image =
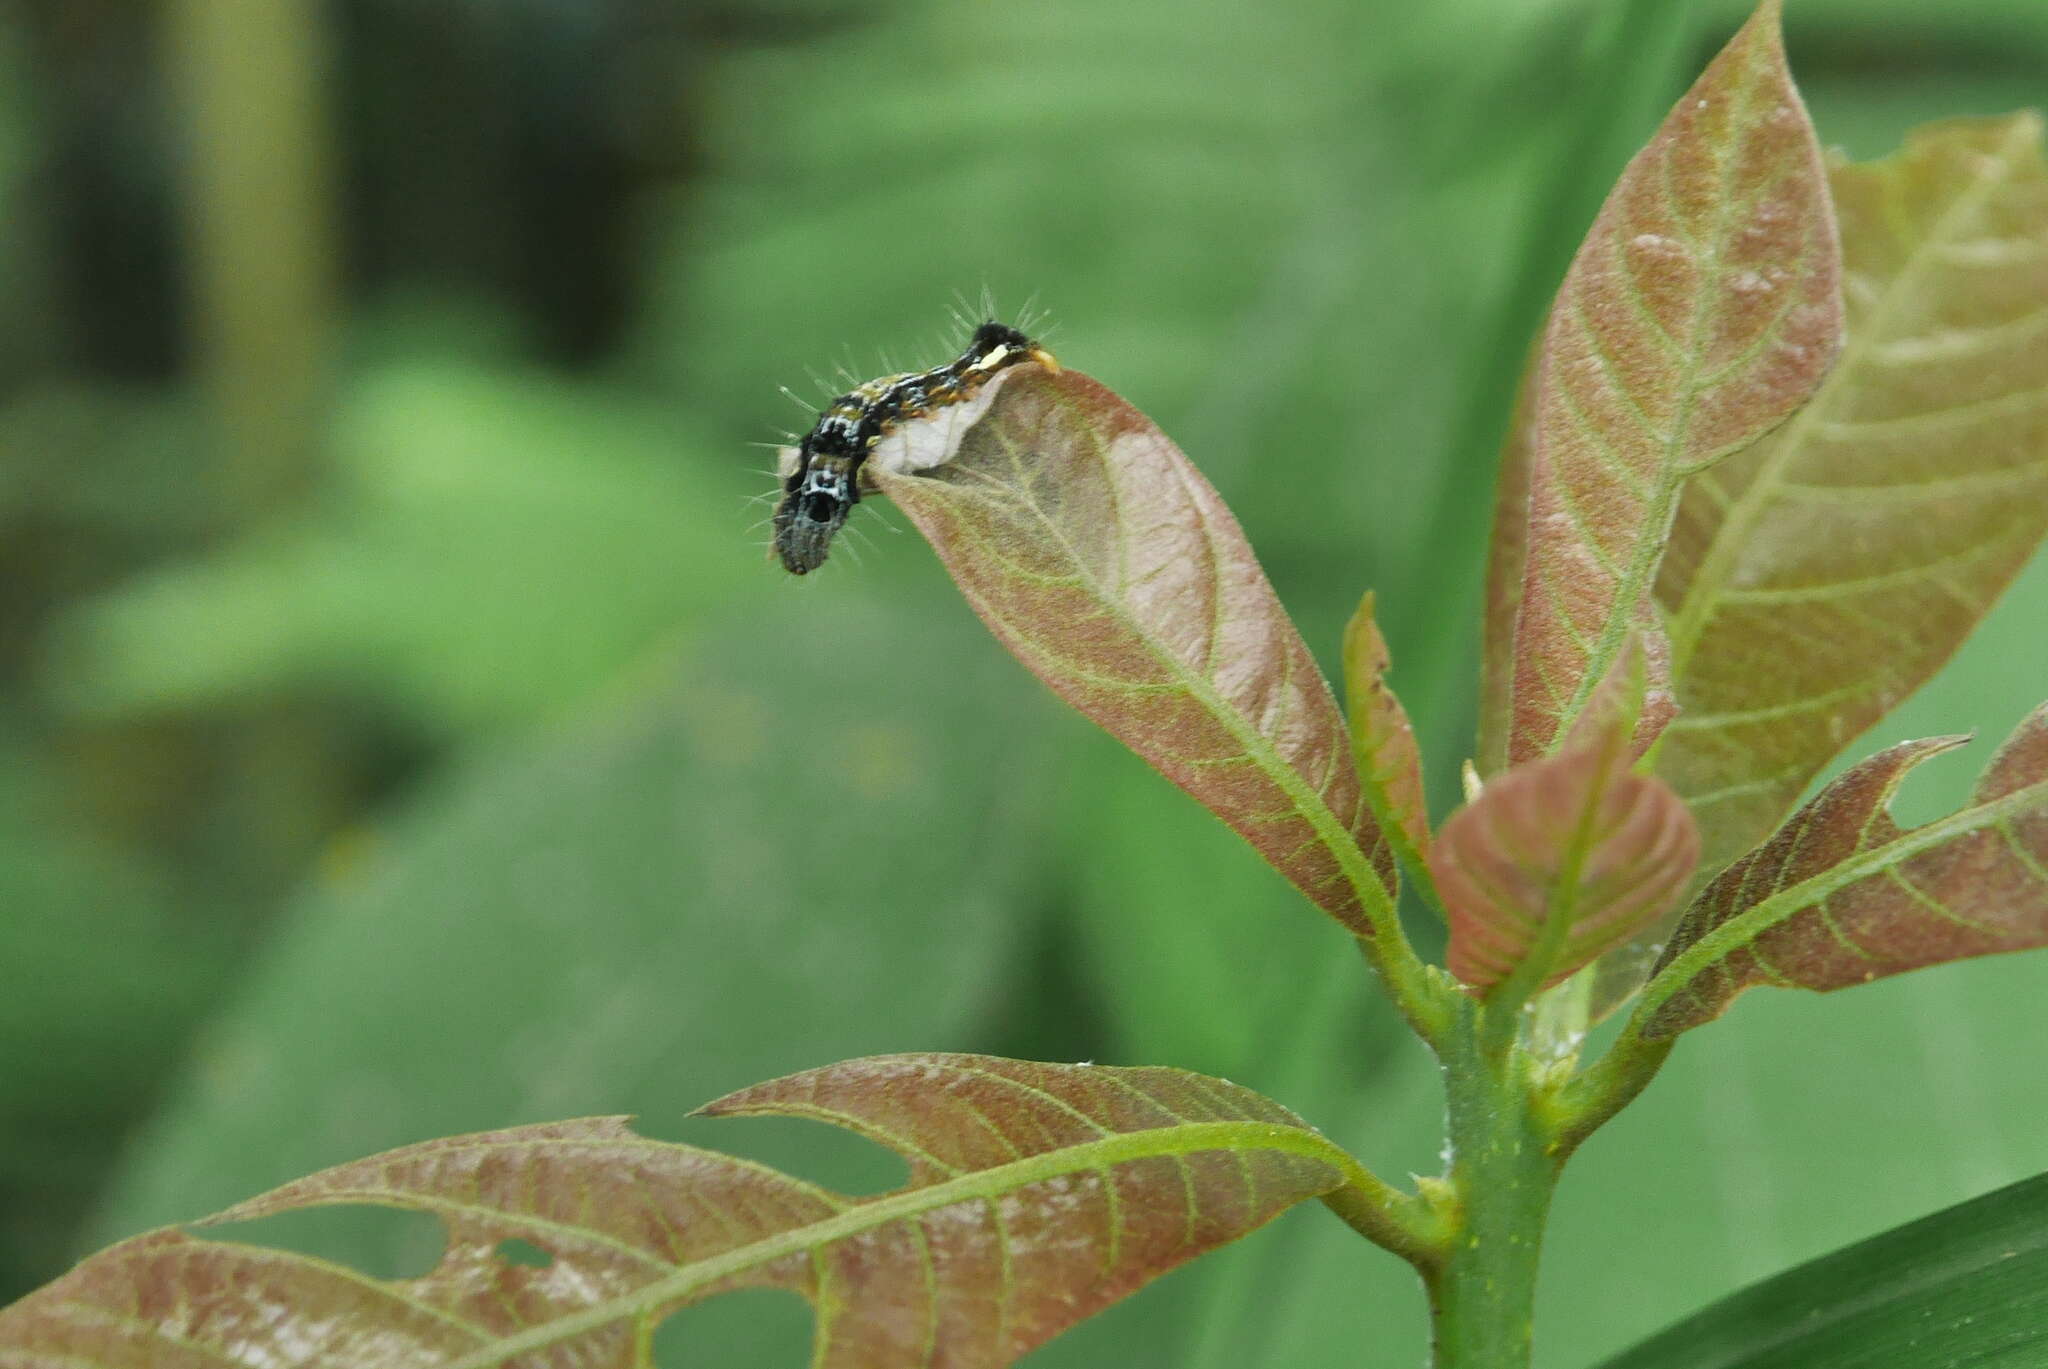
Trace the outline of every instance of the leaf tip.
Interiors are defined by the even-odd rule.
[[[1783,47],[1783,0],[1760,0],[1729,46],[1733,48],[1753,43],[1763,43],[1767,53],[1776,54],[1782,61]]]

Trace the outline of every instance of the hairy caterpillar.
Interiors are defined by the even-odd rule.
[[[949,448],[945,432],[917,435],[912,425],[972,400],[995,373],[1028,360],[1058,370],[1058,364],[1047,350],[1020,330],[991,320],[979,326],[960,357],[930,370],[889,375],[873,379],[833,399],[797,446],[781,450],[782,493],[773,514],[773,551],[787,571],[802,576],[824,564],[832,540],[861,496],[863,471],[869,462],[892,473],[924,469],[943,461]]]

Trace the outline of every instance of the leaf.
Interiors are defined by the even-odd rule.
[[[1507,768],[1515,673],[1514,642],[1528,560],[1530,482],[1536,435],[1531,391],[1541,353],[1539,337],[1521,374],[1497,473],[1492,528],[1489,540],[1482,614],[1481,675],[1479,690],[1475,772],[1489,779]]]
[[[1609,710],[1603,727],[1589,736],[1582,727],[1559,754],[1514,768],[1490,783],[1443,827],[1430,854],[1430,867],[1450,917],[1449,969],[1474,989],[1517,999],[1557,983],[1656,919],[1680,893],[1697,860],[1698,836],[1682,803],[1660,780],[1628,772],[1636,721],[1633,711]]]
[[[1006,372],[988,387],[1001,386],[979,423],[954,425],[959,444],[951,462],[916,476],[877,474],[877,482],[929,540],[975,610],[1010,651],[1054,690],[1229,824],[1316,904],[1360,935],[1391,918],[1391,860],[1352,766],[1348,729],[1327,686],[1225,504],[1176,447],[1145,417],[1088,376],[1026,364]]]
[[[1567,275],[1544,330],[1527,401],[1527,540],[1515,626],[1506,760],[1519,763],[1552,752],[1631,632],[1649,634],[1651,588],[1683,480],[1748,445],[1804,403],[1833,358],[1840,334],[1839,259],[1817,144],[1783,61],[1776,0],[1766,0],[1622,174]],[[1503,509],[1511,512],[1516,482],[1504,484]]]
[[[798,1291],[816,1307],[814,1366],[1002,1365],[1184,1261],[1251,1231],[1294,1203],[1340,1187],[1349,1158],[1281,1107],[1230,1083],[1176,1070],[1043,1065],[964,1055],[903,1055],[847,1062],[746,1089],[707,1106],[706,1114],[818,1118],[879,1141],[910,1161],[909,1184],[879,1198],[849,1198],[744,1160],[634,1136],[622,1118],[598,1118],[440,1139],[332,1168],[221,1212],[212,1222],[244,1221],[315,1206],[369,1204],[437,1214],[449,1237],[439,1265],[419,1280],[382,1281],[312,1258],[161,1230],[118,1245],[0,1314],[0,1365],[82,1362],[105,1366],[238,1362],[448,1367],[569,1363],[630,1365],[658,1320],[684,1305],[742,1287]],[[497,1248],[512,1239],[540,1248],[545,1266],[508,1262]]]
[[[1634,634],[1604,680],[1589,694],[1586,705],[1564,739],[1564,747],[1595,744],[1602,729],[1621,724],[1631,729],[1629,761],[1637,764],[1655,746],[1678,713],[1669,684],[1668,644],[1660,629],[1650,628]],[[1545,1030],[1559,1032],[1560,1042],[1582,1035],[1585,1023],[1601,1021],[1638,988],[1655,953],[1644,949],[1643,938],[1673,915],[1683,896],[1683,888],[1655,919],[1640,925],[1629,939],[1602,952],[1577,1002],[1583,1004],[1584,1019],[1575,1006],[1564,1018],[1546,1024]],[[1688,879],[1698,880],[1697,858]]]
[[[1885,811],[1891,796],[1912,766],[1967,739],[1943,738],[1902,743],[1858,765],[1825,788],[1765,844],[1721,873],[1688,909],[1636,1013],[1644,1036],[1669,1037],[1719,1016],[1744,988],[1765,983],[1827,991],[1965,957],[2048,945],[2048,704],[2019,724],[1979,781],[1971,805],[1951,816],[1909,831],[1900,830]]]
[[[1676,703],[1669,689],[1668,646],[1661,632],[1653,629],[1628,636],[1605,676],[1588,694],[1586,704],[1561,742],[1561,750],[1601,744],[1609,729],[1619,726],[1628,730],[1627,759],[1634,764],[1647,754],[1677,715]]]
[[[2042,161],[2040,116],[2029,113],[1999,119],[1957,120],[1920,130],[1889,160],[1834,168],[1831,179],[1846,252],[1849,346],[1810,406],[1770,439],[1701,475],[1683,498],[1656,594],[1669,613],[1683,718],[1667,738],[1656,767],[1691,803],[1705,833],[1707,870],[1715,870],[1768,835],[1827,761],[1934,673],[2018,572],[2048,529],[2048,168]]]
[[[1429,851],[1430,836],[1419,748],[1407,713],[1384,679],[1391,663],[1388,648],[1374,618],[1374,594],[1367,592],[1346,628],[1344,640],[1344,672],[1354,760],[1363,790],[1380,830],[1405,843],[1409,852],[1419,858]]]
[[[1993,1192],[1807,1263],[1734,1294],[1604,1363],[1604,1369],[1856,1369],[1882,1364],[1889,1369],[1936,1369],[1964,1365],[2028,1369],[2048,1357],[2048,1176],[2040,1176]]]

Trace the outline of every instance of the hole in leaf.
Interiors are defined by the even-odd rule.
[[[376,1278],[394,1280],[422,1277],[437,1265],[445,1247],[445,1234],[439,1220],[430,1214],[364,1206],[343,1206],[290,1212],[249,1222],[194,1229],[193,1234],[204,1238],[229,1240],[255,1246],[289,1251],[342,1264]]]
[[[493,1252],[497,1258],[512,1265],[531,1268],[546,1268],[553,1264],[555,1258],[551,1252],[520,1238],[509,1238],[499,1242]]]
[[[844,1129],[808,1120],[768,1117],[683,1119],[672,1127],[651,1128],[642,1120],[635,1129],[652,1139],[675,1140],[762,1163],[842,1193],[863,1196],[899,1189],[908,1179],[908,1165],[891,1151]]]
[[[2005,734],[2003,728],[1996,723],[1980,727],[1972,744],[1929,757],[1907,773],[1890,806],[1891,817],[1902,827],[1909,829],[1949,815],[1968,804],[1973,784]],[[1851,763],[1880,748],[1875,746],[1851,747],[1847,759]],[[1945,732],[1961,732],[1962,727],[1946,726],[1934,730]],[[1840,763],[1830,770],[1829,779],[1848,766]],[[1802,798],[1811,797],[1815,785]]]
[[[798,1296],[782,1290],[754,1289],[725,1293],[681,1310],[658,1326],[653,1343],[653,1363],[661,1369],[699,1369],[706,1365],[803,1365],[810,1361],[813,1319],[808,1305]]]

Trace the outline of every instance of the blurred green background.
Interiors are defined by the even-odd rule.
[[[738,1148],[850,1186],[890,1180],[860,1148],[818,1131],[683,1118],[723,1089],[855,1053],[938,1048],[1198,1067],[1270,1091],[1395,1175],[1436,1165],[1434,1071],[1370,997],[1343,939],[1218,826],[1003,659],[900,519],[877,509],[822,575],[797,583],[763,561],[764,440],[806,420],[776,389],[816,401],[836,372],[940,359],[956,294],[1049,310],[1057,352],[1149,411],[1224,491],[1325,662],[1361,589],[1373,588],[1440,787],[1470,743],[1475,593],[1495,444],[1524,343],[1608,181],[1740,17],[1739,5],[1658,0],[1286,0],[1282,3],[917,0],[46,0],[0,10],[0,1296],[50,1278],[91,1245],[203,1212],[321,1165],[438,1134],[597,1112],[637,1112],[649,1133]],[[1761,992],[1684,1045],[1647,1098],[1586,1149],[1561,1193],[1538,1321],[1541,1364],[1578,1365],[1785,1264],[2048,1167],[2047,961],[2021,957],[1948,967],[1830,999]],[[1034,1364],[1409,1365],[1421,1357],[1422,1305],[1407,1270],[1308,1209],[1054,1343]],[[1794,0],[1789,45],[1825,140],[1878,156],[1917,121],[2044,102],[2048,12],[2037,0]],[[2048,566],[2036,566],[1957,662],[1873,739],[2009,726],[2048,689]],[[802,1310],[750,1296],[688,1312],[663,1340],[677,1362],[801,1362]],[[365,1220],[296,1236],[390,1273],[432,1261],[431,1231]],[[1906,795],[1914,819],[1960,799],[1982,746]]]

